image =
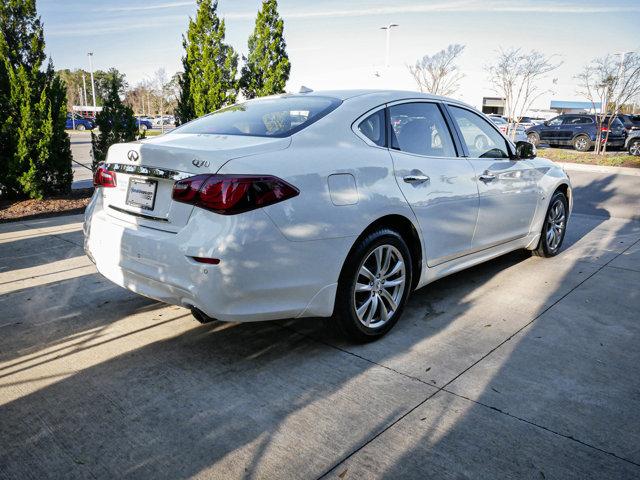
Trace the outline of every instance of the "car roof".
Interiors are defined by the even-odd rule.
[[[362,89],[346,89],[344,90],[321,90],[304,93],[290,93],[282,95],[295,96],[320,96],[337,98],[342,101],[353,99],[367,100],[373,102],[386,103],[408,99],[425,99],[441,101],[445,101],[472,108],[474,107],[452,98],[425,93],[407,90]]]

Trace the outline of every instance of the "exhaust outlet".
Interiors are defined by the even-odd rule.
[[[190,308],[192,316],[200,323],[203,324],[210,323],[217,320],[214,318],[210,317],[203,312],[199,309],[193,306],[190,307]]]

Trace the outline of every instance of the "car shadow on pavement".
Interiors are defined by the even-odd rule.
[[[638,381],[631,377],[639,360],[631,343],[639,334],[628,313],[639,297],[618,301],[613,309],[607,300],[613,280],[597,283],[597,275],[614,275],[585,257],[568,255],[583,237],[596,234],[605,217],[575,223],[582,233],[568,238],[567,251],[550,261],[516,252],[446,278],[414,293],[400,322],[386,338],[368,345],[353,345],[340,339],[319,319],[237,324],[219,322],[198,326],[186,317],[186,310],[161,305],[110,285],[96,274],[0,296],[3,305],[21,305],[27,298],[40,297],[39,308],[25,307],[14,315],[25,323],[7,327],[3,333],[0,378],[0,470],[6,478],[98,477],[185,478],[196,476],[228,478],[314,478],[326,473],[344,478],[451,476],[493,477],[545,475],[612,476],[638,471],[625,469],[633,455],[633,421],[616,415]],[[598,239],[598,248],[617,248],[617,229]],[[610,368],[617,363],[625,369],[620,386]],[[605,392],[612,392],[601,419]],[[598,438],[610,439],[614,427],[618,437],[607,444]],[[587,289],[587,298],[578,297],[578,287]],[[625,225],[630,239],[637,232]]]

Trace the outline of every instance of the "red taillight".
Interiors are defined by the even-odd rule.
[[[173,200],[194,205],[221,214],[229,215],[236,214],[263,207],[297,196],[300,191],[283,180],[273,176],[233,175],[214,174],[212,175],[198,175],[178,181],[174,184],[172,195]]]
[[[93,182],[94,187],[102,187],[109,188],[116,187],[116,176],[115,172],[110,171],[104,166],[99,166],[96,171],[94,175]]]

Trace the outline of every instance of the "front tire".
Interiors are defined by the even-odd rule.
[[[629,145],[628,151],[630,155],[636,156],[640,156],[640,138],[634,140],[632,140]]]
[[[410,252],[403,238],[394,230],[383,228],[369,234],[358,242],[347,259],[340,276],[334,312],[334,321],[344,335],[356,342],[366,342],[378,339],[384,335],[395,325],[402,313],[407,301],[412,285],[412,261]]]
[[[591,140],[588,136],[584,135],[580,135],[573,139],[573,146],[575,150],[582,152],[587,152],[592,148],[592,144]]]
[[[545,257],[552,257],[558,254],[560,250],[565,236],[568,217],[568,199],[562,191],[556,191],[552,197],[545,218],[538,246],[532,253],[536,256]]]
[[[77,126],[76,124],[76,130],[79,131],[83,131],[87,128],[82,124],[78,124]]]

